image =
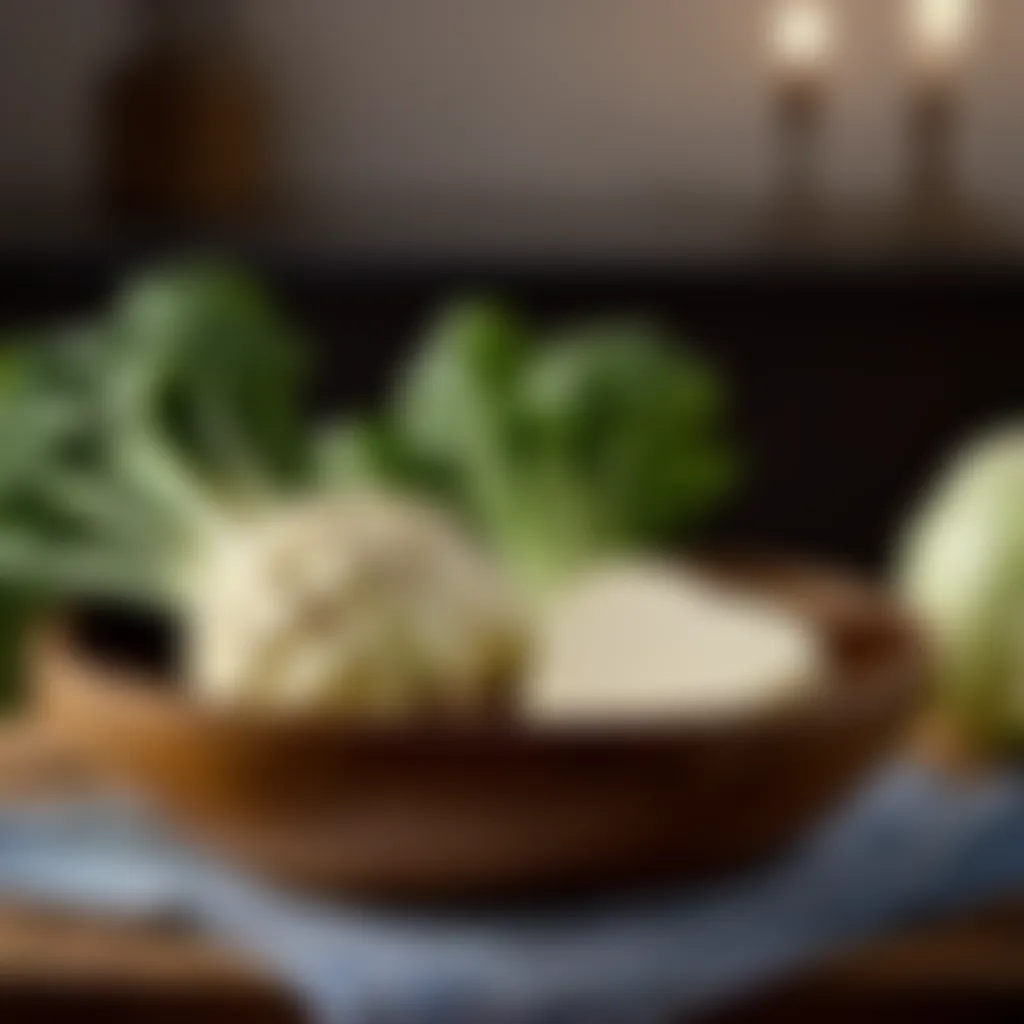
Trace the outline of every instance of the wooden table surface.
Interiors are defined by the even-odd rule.
[[[182,932],[71,917],[0,903],[0,1021],[144,1022],[148,1024],[242,1021],[246,1024],[298,1024],[302,1015],[259,965]],[[932,1022],[1024,1019],[1024,897],[960,921],[886,941],[844,957],[717,1016],[717,1021],[861,1021],[882,1019]],[[35,732],[20,728],[0,735],[0,798],[64,790],[80,780],[60,753]]]

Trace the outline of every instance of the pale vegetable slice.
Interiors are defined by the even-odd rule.
[[[663,721],[669,718],[711,720],[762,713],[798,700],[816,689],[823,657],[818,638],[807,624],[768,603],[718,588],[697,576],[672,567],[643,563],[611,566],[582,580],[556,599],[539,633],[524,696],[527,717],[538,723],[591,723],[624,724]]]

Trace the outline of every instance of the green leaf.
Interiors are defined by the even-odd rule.
[[[296,479],[305,469],[306,441],[302,408],[304,369],[300,334],[255,282],[228,267],[199,264],[152,274],[128,286],[113,315],[121,364],[112,380],[112,404],[127,429],[160,429],[190,465],[221,480],[236,481],[243,489]]]
[[[727,404],[719,377],[685,345],[647,322],[623,320],[580,325],[537,341],[511,311],[492,304],[460,304],[439,319],[399,390],[395,419],[401,437],[430,464],[443,467],[451,483],[449,491],[516,570],[534,586],[544,587],[593,559],[647,548],[690,531],[727,495],[737,480],[737,459],[725,424]]]
[[[350,488],[402,486],[409,482],[412,474],[411,459],[396,433],[383,424],[364,420],[349,419],[326,425],[319,430],[313,441],[313,460],[315,480],[330,488]]]
[[[526,329],[515,313],[498,304],[478,300],[464,302],[444,311],[429,329],[422,349],[416,354],[398,388],[395,415],[403,437],[424,459],[447,464],[465,463],[478,458],[482,445],[503,445],[510,405],[528,351]]]

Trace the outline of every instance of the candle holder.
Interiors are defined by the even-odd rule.
[[[911,99],[907,124],[908,146],[907,181],[908,201],[914,220],[922,230],[949,225],[968,204],[957,164],[960,112],[958,97],[953,86],[946,81],[926,81],[916,88]]]
[[[776,242],[803,243],[820,236],[826,204],[823,188],[823,151],[828,101],[826,71],[832,40],[830,8],[823,0],[783,0],[774,12],[770,42],[775,62],[773,92],[775,128],[779,142],[778,167],[772,227]]]
[[[966,187],[958,162],[963,115],[961,80],[968,53],[975,12],[974,0],[910,0],[911,25],[916,49],[915,79],[910,97],[906,120],[907,156],[904,203],[910,238],[915,244],[953,247],[991,241],[1000,234],[995,218],[988,217]]]
[[[776,197],[778,221],[784,235],[795,241],[805,240],[819,231],[826,204],[822,180],[823,141],[826,118],[826,97],[819,81],[797,78],[783,83],[777,94],[776,119],[780,148]]]
[[[907,156],[904,204],[904,234],[912,247],[935,250],[991,249],[1008,240],[999,217],[972,193],[961,174],[959,154],[962,120],[962,109],[958,92],[951,83],[922,83],[911,99],[907,120]]]

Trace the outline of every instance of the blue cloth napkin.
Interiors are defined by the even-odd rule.
[[[797,968],[888,929],[960,910],[1024,884],[1024,780],[1010,775],[957,784],[913,763],[899,763],[876,775],[851,802],[780,861],[706,891],[679,891],[471,917],[413,915],[324,906],[262,887],[187,845],[132,803],[103,800],[0,810],[0,889],[59,907],[156,920],[173,917],[259,957],[292,990],[317,1024],[455,1024],[459,1022],[629,1024],[707,1010]]]

